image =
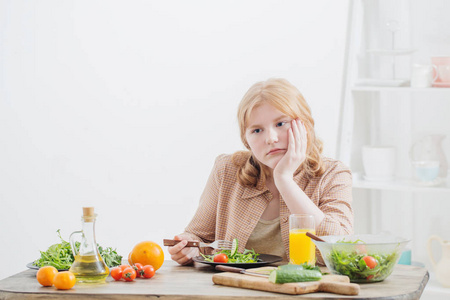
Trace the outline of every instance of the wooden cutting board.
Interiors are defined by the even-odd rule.
[[[348,276],[336,275],[324,275],[322,279],[318,281],[293,283],[277,284],[270,282],[267,278],[229,272],[213,274],[212,280],[215,284],[227,286],[258,290],[288,294],[304,294],[318,292],[325,292],[346,295],[358,295],[360,288],[358,284],[350,283]],[[254,271],[258,272],[258,269],[249,269],[249,271]]]

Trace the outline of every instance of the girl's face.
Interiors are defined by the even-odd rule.
[[[291,126],[292,118],[283,113],[270,104],[265,103],[253,109],[249,117],[248,124],[245,134],[248,143],[253,154],[258,161],[272,169],[274,169],[279,161],[286,153],[288,146],[288,130]]]

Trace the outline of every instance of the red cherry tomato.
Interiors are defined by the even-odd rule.
[[[123,272],[121,268],[120,267],[116,267],[111,269],[111,277],[115,280],[117,281],[121,279],[122,278],[122,274]]]
[[[143,275],[141,275],[145,278],[151,278],[155,275],[155,271],[153,266],[151,265],[145,265],[142,270],[143,270]]]
[[[227,255],[223,253],[218,253],[220,254],[215,255],[213,260],[214,262],[223,263],[227,263],[228,261],[228,257]]]
[[[122,278],[126,281],[133,281],[136,277],[136,271],[131,267],[127,267],[129,268],[124,269],[122,274]]]
[[[121,265],[118,267],[122,269],[122,271],[127,268],[131,266],[130,265],[124,264],[122,265]]]
[[[137,263],[133,265],[133,268],[136,272],[136,277],[140,278],[141,276],[142,278],[143,272],[143,265],[139,263]]]
[[[375,268],[377,265],[378,264],[376,260],[371,256],[367,256],[363,257],[363,259],[368,267],[371,269]]]

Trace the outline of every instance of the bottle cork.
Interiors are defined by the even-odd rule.
[[[94,207],[83,207],[83,216],[86,217],[93,217],[94,215]]]
[[[83,213],[82,220],[84,220],[86,222],[91,222],[95,221],[97,215],[94,212],[94,207],[83,207]]]

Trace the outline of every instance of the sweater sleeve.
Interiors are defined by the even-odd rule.
[[[223,158],[224,154],[216,158],[214,166],[200,199],[199,205],[192,219],[185,229],[184,236],[188,236],[195,240],[198,240],[204,242],[211,242],[215,240],[216,221],[217,207],[219,195],[223,179],[224,162]]]
[[[322,178],[321,187],[320,186],[321,192],[319,203],[319,207],[326,216],[316,229],[316,234],[320,236],[331,235],[345,235],[353,233],[353,212],[351,204],[352,202],[352,177],[350,169],[340,162],[336,162],[334,166],[329,168]]]

